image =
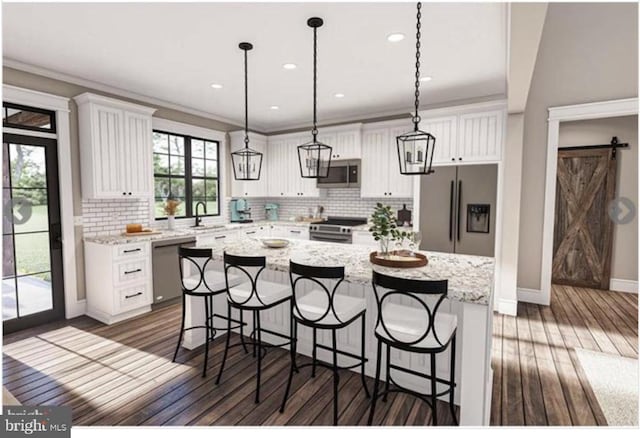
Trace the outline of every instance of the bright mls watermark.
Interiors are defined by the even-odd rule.
[[[635,203],[627,197],[620,197],[612,200],[609,205],[608,212],[611,219],[614,223],[623,225],[629,223],[634,220],[637,210]]]
[[[3,213],[6,221],[15,225],[23,225],[32,217],[32,204],[30,200],[22,197],[15,197],[4,201]]]
[[[39,406],[35,407],[23,406],[3,406],[3,413],[1,417],[2,425],[3,437],[22,437],[27,436],[33,438],[69,438],[71,427],[71,408],[62,406]]]

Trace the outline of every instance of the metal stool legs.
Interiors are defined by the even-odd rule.
[[[217,378],[216,379],[216,385],[220,384],[220,381],[224,368],[230,344],[231,332],[231,307],[228,303],[227,307],[228,315],[228,319],[227,334],[225,342],[225,347],[222,360]],[[241,315],[243,314],[241,310]],[[241,317],[242,322],[242,316]],[[244,342],[243,345],[244,347]]]
[[[313,337],[312,344],[313,342],[312,353],[312,372],[311,377],[315,377],[316,372],[317,350],[317,330],[314,326],[313,331]]]
[[[383,402],[387,402],[387,398],[390,385],[390,371],[391,359],[390,361],[391,355],[391,349],[390,345],[387,345],[386,352],[387,359],[386,366],[386,373],[385,392],[383,396]]]
[[[365,337],[366,329],[366,314],[362,314],[362,321],[361,328],[362,332],[361,339],[361,358],[362,362],[361,369],[361,379],[364,390],[367,398],[371,398],[366,382],[365,370],[366,348],[366,341]]]
[[[450,349],[451,347],[450,356],[451,354],[450,371],[450,391],[449,403],[450,411],[455,425],[459,425],[455,410],[454,399],[454,393],[455,383],[454,385],[455,377],[455,365],[456,343],[456,335],[454,335],[452,339]]]
[[[380,380],[380,376],[382,356],[382,342],[378,339],[377,341],[376,370],[373,393],[370,411],[367,425],[372,425],[378,395]]]
[[[205,307],[205,325],[193,327],[192,328],[205,328],[205,334],[204,360],[202,377],[206,377],[206,373],[208,364],[209,341],[214,338],[215,332],[211,321],[213,313],[213,296],[203,296]],[[176,361],[178,353],[182,343],[184,332],[191,329],[191,328],[185,329],[186,295],[183,292],[182,297],[182,307],[181,324],[178,342],[173,357],[172,362]]]
[[[263,358],[262,349],[261,336],[260,315],[258,311],[254,311],[254,321],[256,322],[257,334],[256,332],[257,340],[257,369],[256,390],[255,403],[259,403],[260,397],[260,388],[261,374],[262,356]],[[254,343],[254,358],[256,354],[256,343]]]
[[[175,362],[182,342],[184,330],[185,320],[185,296],[186,295],[182,294],[182,310],[181,325],[178,342],[176,347],[172,361],[173,362]]]
[[[430,394],[421,396],[412,391],[408,392],[412,394],[418,396],[421,400],[430,401],[432,412],[432,425],[438,426],[438,402],[436,357],[437,353],[433,353],[429,353],[430,371],[429,375],[422,376],[430,379]],[[454,400],[455,378],[455,366],[456,338],[455,333],[451,340],[450,349],[451,358],[450,363],[449,388],[449,409],[455,425],[460,425],[456,415]],[[367,425],[372,425],[377,401],[379,397],[380,380],[380,376],[382,365],[382,343],[379,338],[377,341],[377,354],[375,379],[373,393],[368,421]],[[385,391],[382,397],[384,402],[389,389],[390,375],[390,345],[386,344],[387,357],[385,383]],[[441,395],[446,394],[446,391],[438,393]],[[393,391],[403,390],[403,387]],[[447,382],[440,379],[441,383]]]

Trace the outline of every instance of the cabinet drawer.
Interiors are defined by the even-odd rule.
[[[116,306],[119,311],[125,311],[132,310],[136,308],[151,304],[151,292],[146,283],[137,286],[120,289],[116,291]]]
[[[141,243],[121,245],[117,245],[114,249],[114,260],[123,260],[136,258],[147,257],[148,253],[149,243],[147,242],[141,242]]]
[[[116,264],[114,283],[118,284],[127,283],[134,281],[138,281],[145,280],[149,278],[148,266],[147,259],[133,261],[120,263]]]

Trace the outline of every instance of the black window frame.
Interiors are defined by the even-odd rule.
[[[181,216],[176,216],[176,219],[186,219],[195,217],[193,209],[193,198],[192,183],[193,179],[192,170],[192,139],[204,142],[205,151],[203,159],[205,164],[205,176],[197,176],[194,178],[204,180],[206,188],[206,180],[214,180],[217,184],[216,201],[217,209],[215,213],[209,213],[200,215],[200,217],[215,217],[221,215],[221,200],[220,182],[221,178],[220,171],[220,142],[217,140],[213,140],[195,136],[158,129],[152,129],[153,133],[162,134],[177,137],[182,137],[184,141],[184,176],[185,192],[184,196],[185,208],[185,215]],[[206,143],[216,143],[216,178],[206,177]],[[156,204],[155,180],[157,177],[162,178],[176,178],[171,174],[169,168],[169,174],[156,174],[154,169],[153,180],[154,178],[154,193],[153,202],[154,220],[167,220],[167,216],[161,217],[156,217],[155,202]],[[206,198],[206,189],[205,191],[205,200]],[[154,150],[152,153],[157,154]]]
[[[56,119],[56,115],[55,111],[45,110],[39,108],[17,104],[9,102],[3,101],[3,127],[13,128],[30,131],[50,133],[57,133]],[[36,113],[45,114],[49,116],[51,121],[50,128],[42,128],[33,126],[11,123],[6,121],[8,117],[7,109],[12,109],[35,112]]]

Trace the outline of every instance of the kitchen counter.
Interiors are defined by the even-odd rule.
[[[298,221],[256,221],[249,223],[229,223],[217,225],[207,225],[201,228],[180,227],[174,230],[162,229],[156,229],[161,233],[157,234],[136,236],[127,236],[119,234],[113,234],[101,236],[89,237],[85,237],[83,241],[101,244],[115,245],[148,241],[154,241],[208,234],[228,230],[235,230],[263,226],[295,226],[304,228],[308,228],[310,222]]]
[[[464,302],[486,305],[490,302],[490,298],[493,288],[494,259],[486,257],[420,251],[428,257],[429,263],[424,267],[409,269],[380,267],[369,262],[371,247],[301,240],[290,240],[290,244],[286,248],[278,249],[265,248],[257,238],[242,238],[235,242],[212,245],[215,260],[222,260],[223,251],[236,255],[265,256],[268,269],[287,273],[289,269],[289,260],[315,266],[345,266],[345,282],[367,285],[371,285],[371,273],[373,269],[380,273],[402,278],[439,280],[444,278],[449,281],[449,299]]]

